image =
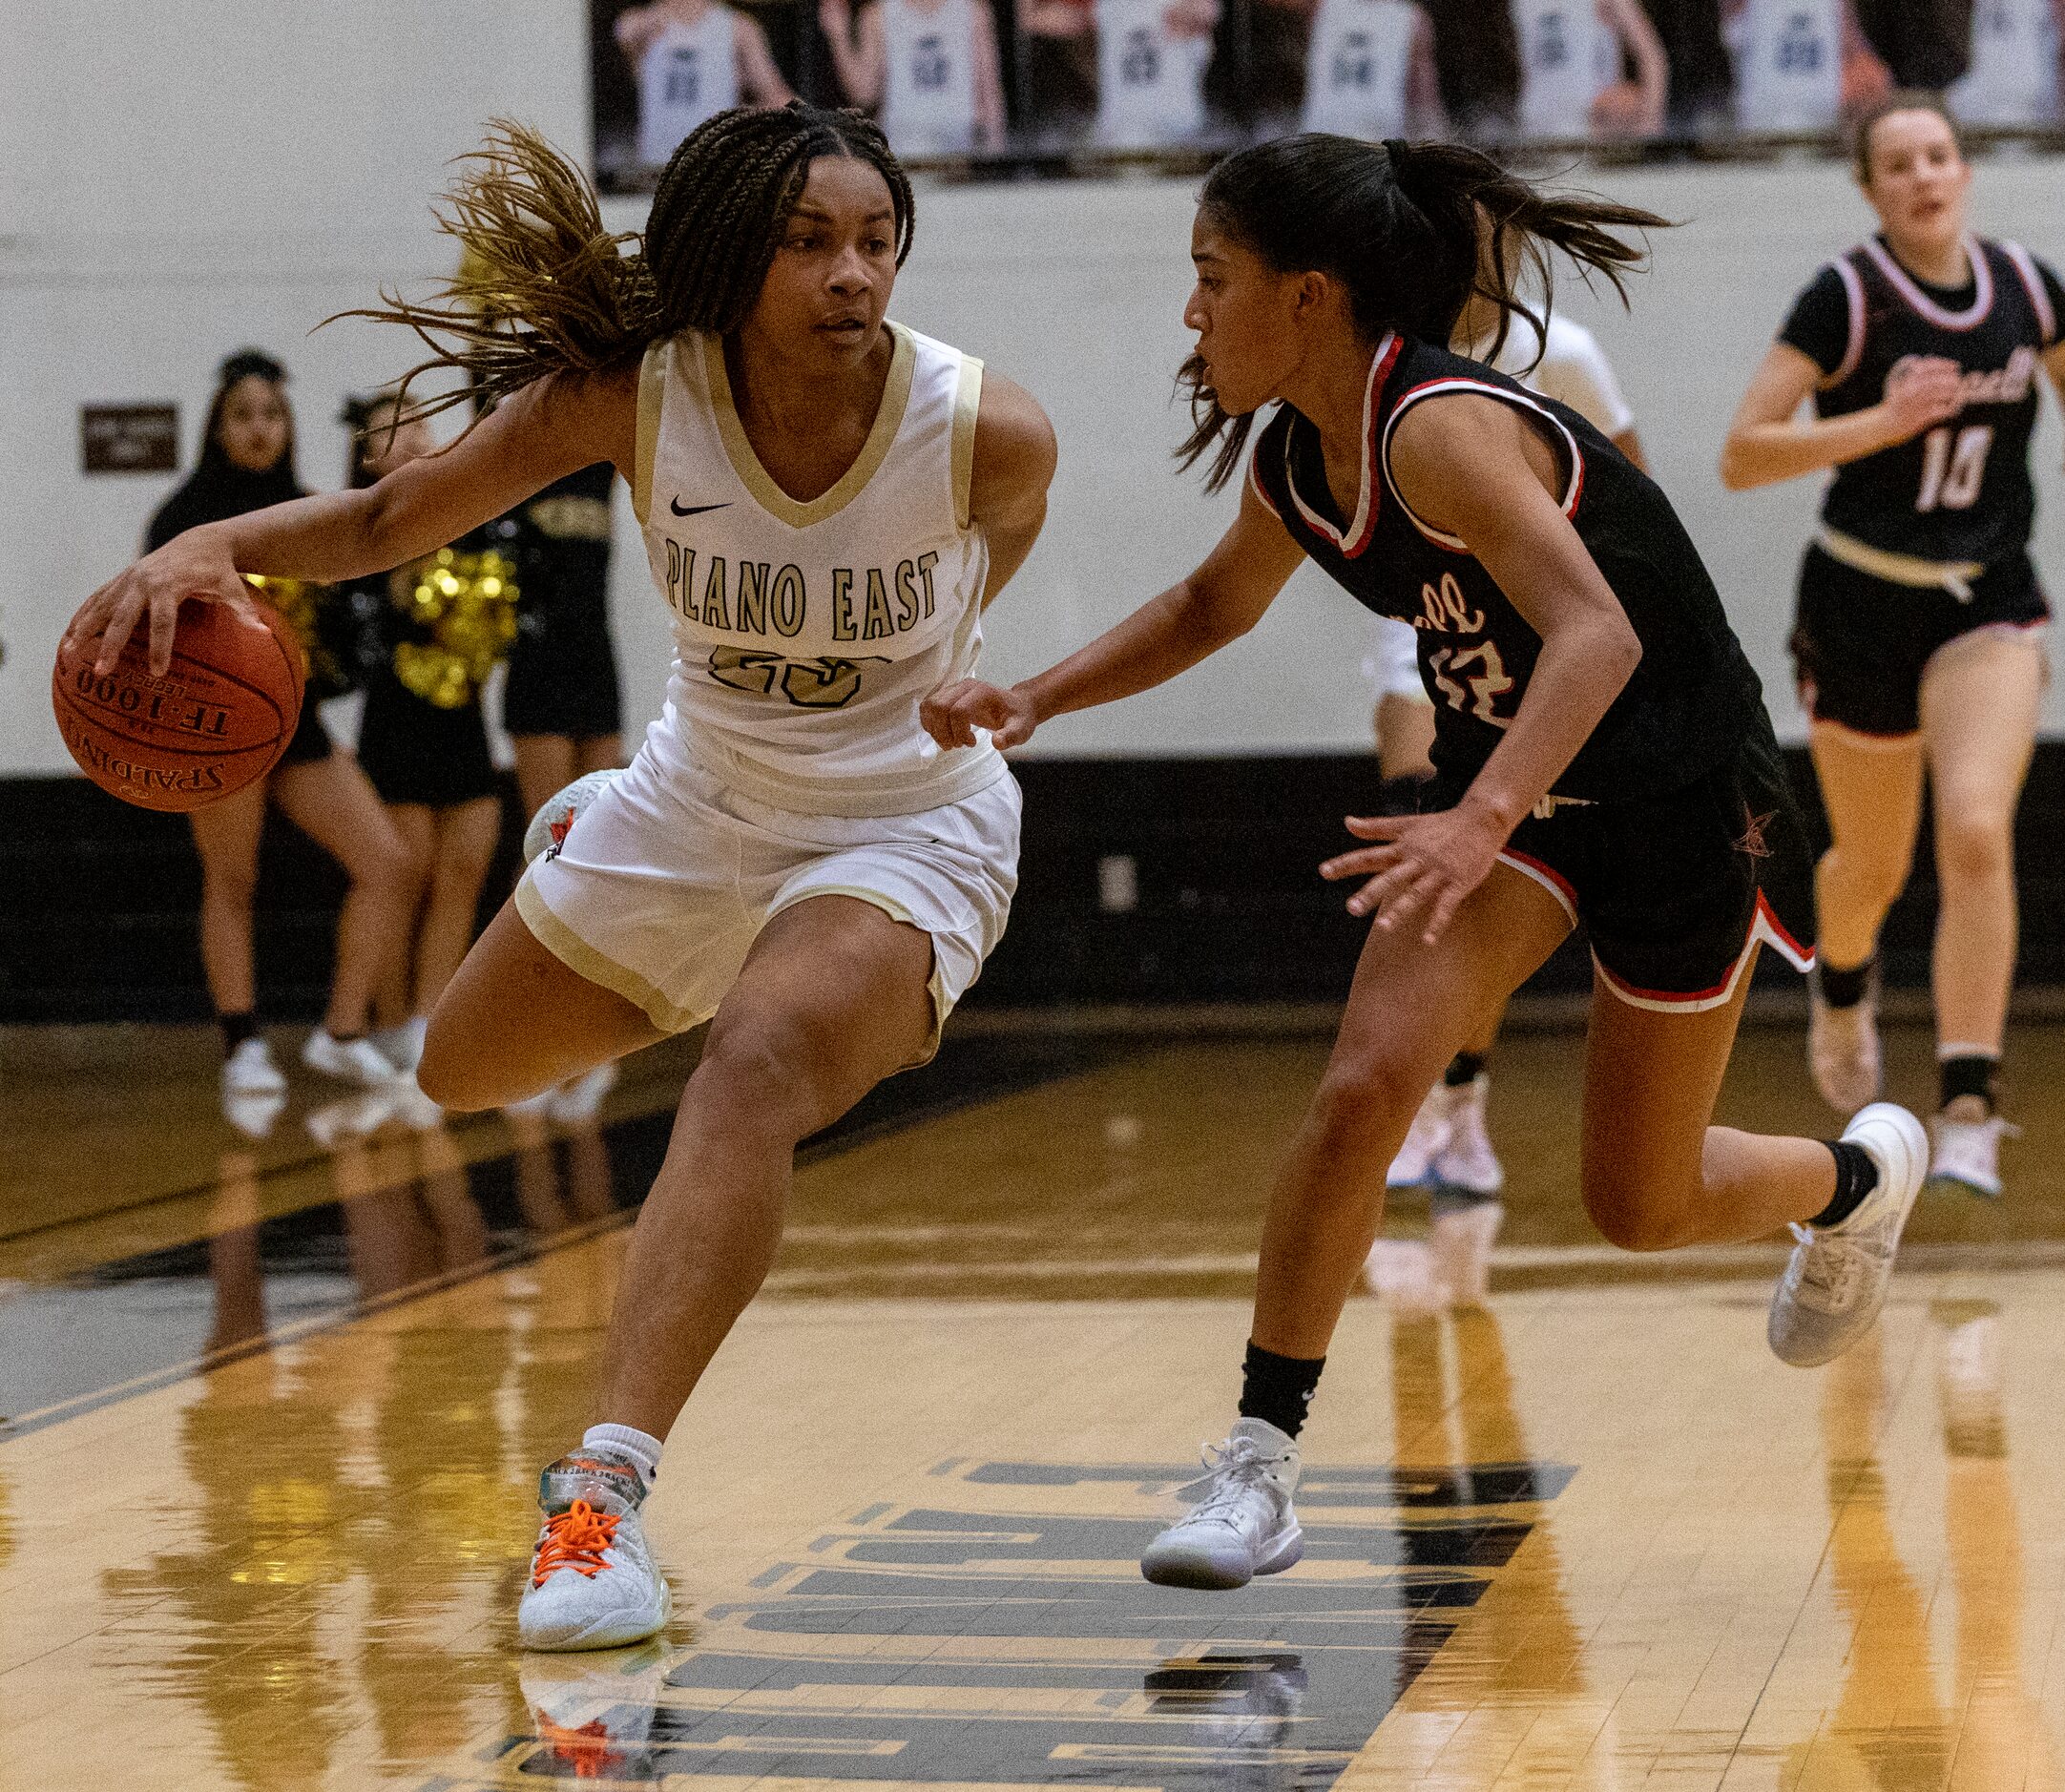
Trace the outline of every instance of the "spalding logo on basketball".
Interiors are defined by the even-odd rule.
[[[83,772],[109,792],[136,805],[158,811],[189,812],[229,796],[267,774],[285,751],[299,719],[303,689],[301,647],[282,616],[256,597],[247,606],[190,599],[181,606],[170,667],[162,677],[149,672],[148,620],[140,620],[113,670],[104,677],[94,672],[94,644],[61,645],[52,679],[52,705],[65,743]]]

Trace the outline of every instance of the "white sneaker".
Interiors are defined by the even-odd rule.
[[[1494,1196],[1503,1189],[1504,1171],[1489,1138],[1486,1113],[1490,1078],[1481,1071],[1469,1085],[1449,1091],[1449,1135],[1434,1160],[1433,1173],[1437,1185],[1452,1186],[1481,1197]]]
[[[1997,1160],[2001,1139],[2019,1131],[1995,1115],[1979,1121],[1954,1120],[1941,1114],[1933,1120],[1934,1145],[1928,1179],[1931,1183],[1952,1183],[1989,1199],[1998,1199],[2004,1192]]]
[[[272,1059],[268,1045],[262,1037],[254,1035],[240,1041],[224,1061],[220,1073],[222,1094],[225,1097],[285,1094],[287,1080]]]
[[[1809,979],[1810,1010],[1808,1042],[1810,1067],[1816,1087],[1830,1106],[1848,1116],[1878,1098],[1883,1085],[1883,1061],[1876,1021],[1879,975],[1874,966],[1864,997],[1852,1007],[1833,1010],[1823,999],[1818,969]]]
[[[396,1081],[398,1073],[393,1065],[367,1037],[342,1042],[319,1027],[305,1041],[301,1057],[304,1065],[323,1073],[370,1089],[385,1088]]]
[[[618,1065],[613,1059],[597,1066],[583,1075],[561,1085],[550,1093],[545,1106],[550,1117],[560,1125],[572,1126],[585,1124],[595,1118],[602,1101],[618,1080]]]
[[[518,1636],[524,1649],[552,1652],[615,1648],[660,1632],[670,1616],[671,1595],[644,1540],[637,1511],[647,1490],[635,1465],[613,1450],[586,1448],[551,1465],[540,1477],[540,1502],[545,1517],[534,1550],[532,1572],[518,1605]]]
[[[1435,1277],[1443,1290],[1447,1306],[1483,1306],[1489,1296],[1489,1258],[1506,1212],[1501,1202],[1488,1199],[1464,1202],[1443,1201],[1438,1194],[1429,1228],[1429,1245]]]
[[[1436,1159],[1450,1142],[1452,1092],[1438,1080],[1428,1093],[1414,1117],[1408,1135],[1387,1174],[1387,1188],[1411,1188],[1425,1183],[1433,1178]]]
[[[1197,1501],[1188,1516],[1163,1531],[1142,1554],[1143,1577],[1158,1585],[1202,1590],[1228,1590],[1246,1585],[1254,1575],[1280,1573],[1302,1557],[1302,1532],[1292,1504],[1302,1461],[1294,1439],[1260,1418],[1241,1417],[1222,1445],[1203,1447],[1209,1472],[1178,1491]]]
[[[420,1065],[424,1052],[428,1023],[427,1017],[419,1015],[395,1027],[376,1030],[371,1036],[376,1047],[399,1073],[412,1074]]]
[[[1864,1147],[1878,1170],[1878,1184],[1848,1218],[1826,1229],[1798,1223],[1790,1227],[1797,1243],[1771,1302],[1766,1336],[1773,1352],[1791,1366],[1814,1366],[1833,1361],[1867,1331],[1884,1303],[1901,1235],[1923,1182],[1929,1160],[1929,1137],[1918,1117],[1892,1104],[1877,1102],[1854,1115],[1842,1137]]]

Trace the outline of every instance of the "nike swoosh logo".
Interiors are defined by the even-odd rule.
[[[686,517],[728,507],[729,501],[713,504],[684,507],[678,498],[669,501],[672,513],[678,517]]]

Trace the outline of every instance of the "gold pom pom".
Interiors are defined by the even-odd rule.
[[[498,551],[461,552],[446,547],[396,576],[393,587],[395,600],[413,623],[428,632],[428,642],[407,642],[395,649],[394,669],[404,687],[439,708],[455,709],[475,698],[516,634],[515,606],[520,594],[511,562]]]

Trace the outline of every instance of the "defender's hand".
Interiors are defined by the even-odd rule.
[[[1505,841],[1496,826],[1461,808],[1418,815],[1345,819],[1348,831],[1362,839],[1384,843],[1340,855],[1321,865],[1321,876],[1333,881],[1366,876],[1369,880],[1350,897],[1347,906],[1356,916],[1376,912],[1375,926],[1387,930],[1401,928],[1416,914],[1425,916],[1422,940],[1434,944],[1464,899],[1484,881]]]
[[[248,604],[253,597],[224,546],[204,528],[187,532],[131,566],[90,595],[66,629],[65,641],[78,647],[98,640],[94,671],[103,676],[112,671],[138,620],[148,613],[150,671],[162,677],[169,669],[179,604],[184,598]]]
[[[920,704],[920,723],[943,750],[976,745],[976,728],[987,730],[997,748],[1010,748],[1030,740],[1041,719],[1021,686],[1006,690],[979,680],[963,680],[940,688]]]

